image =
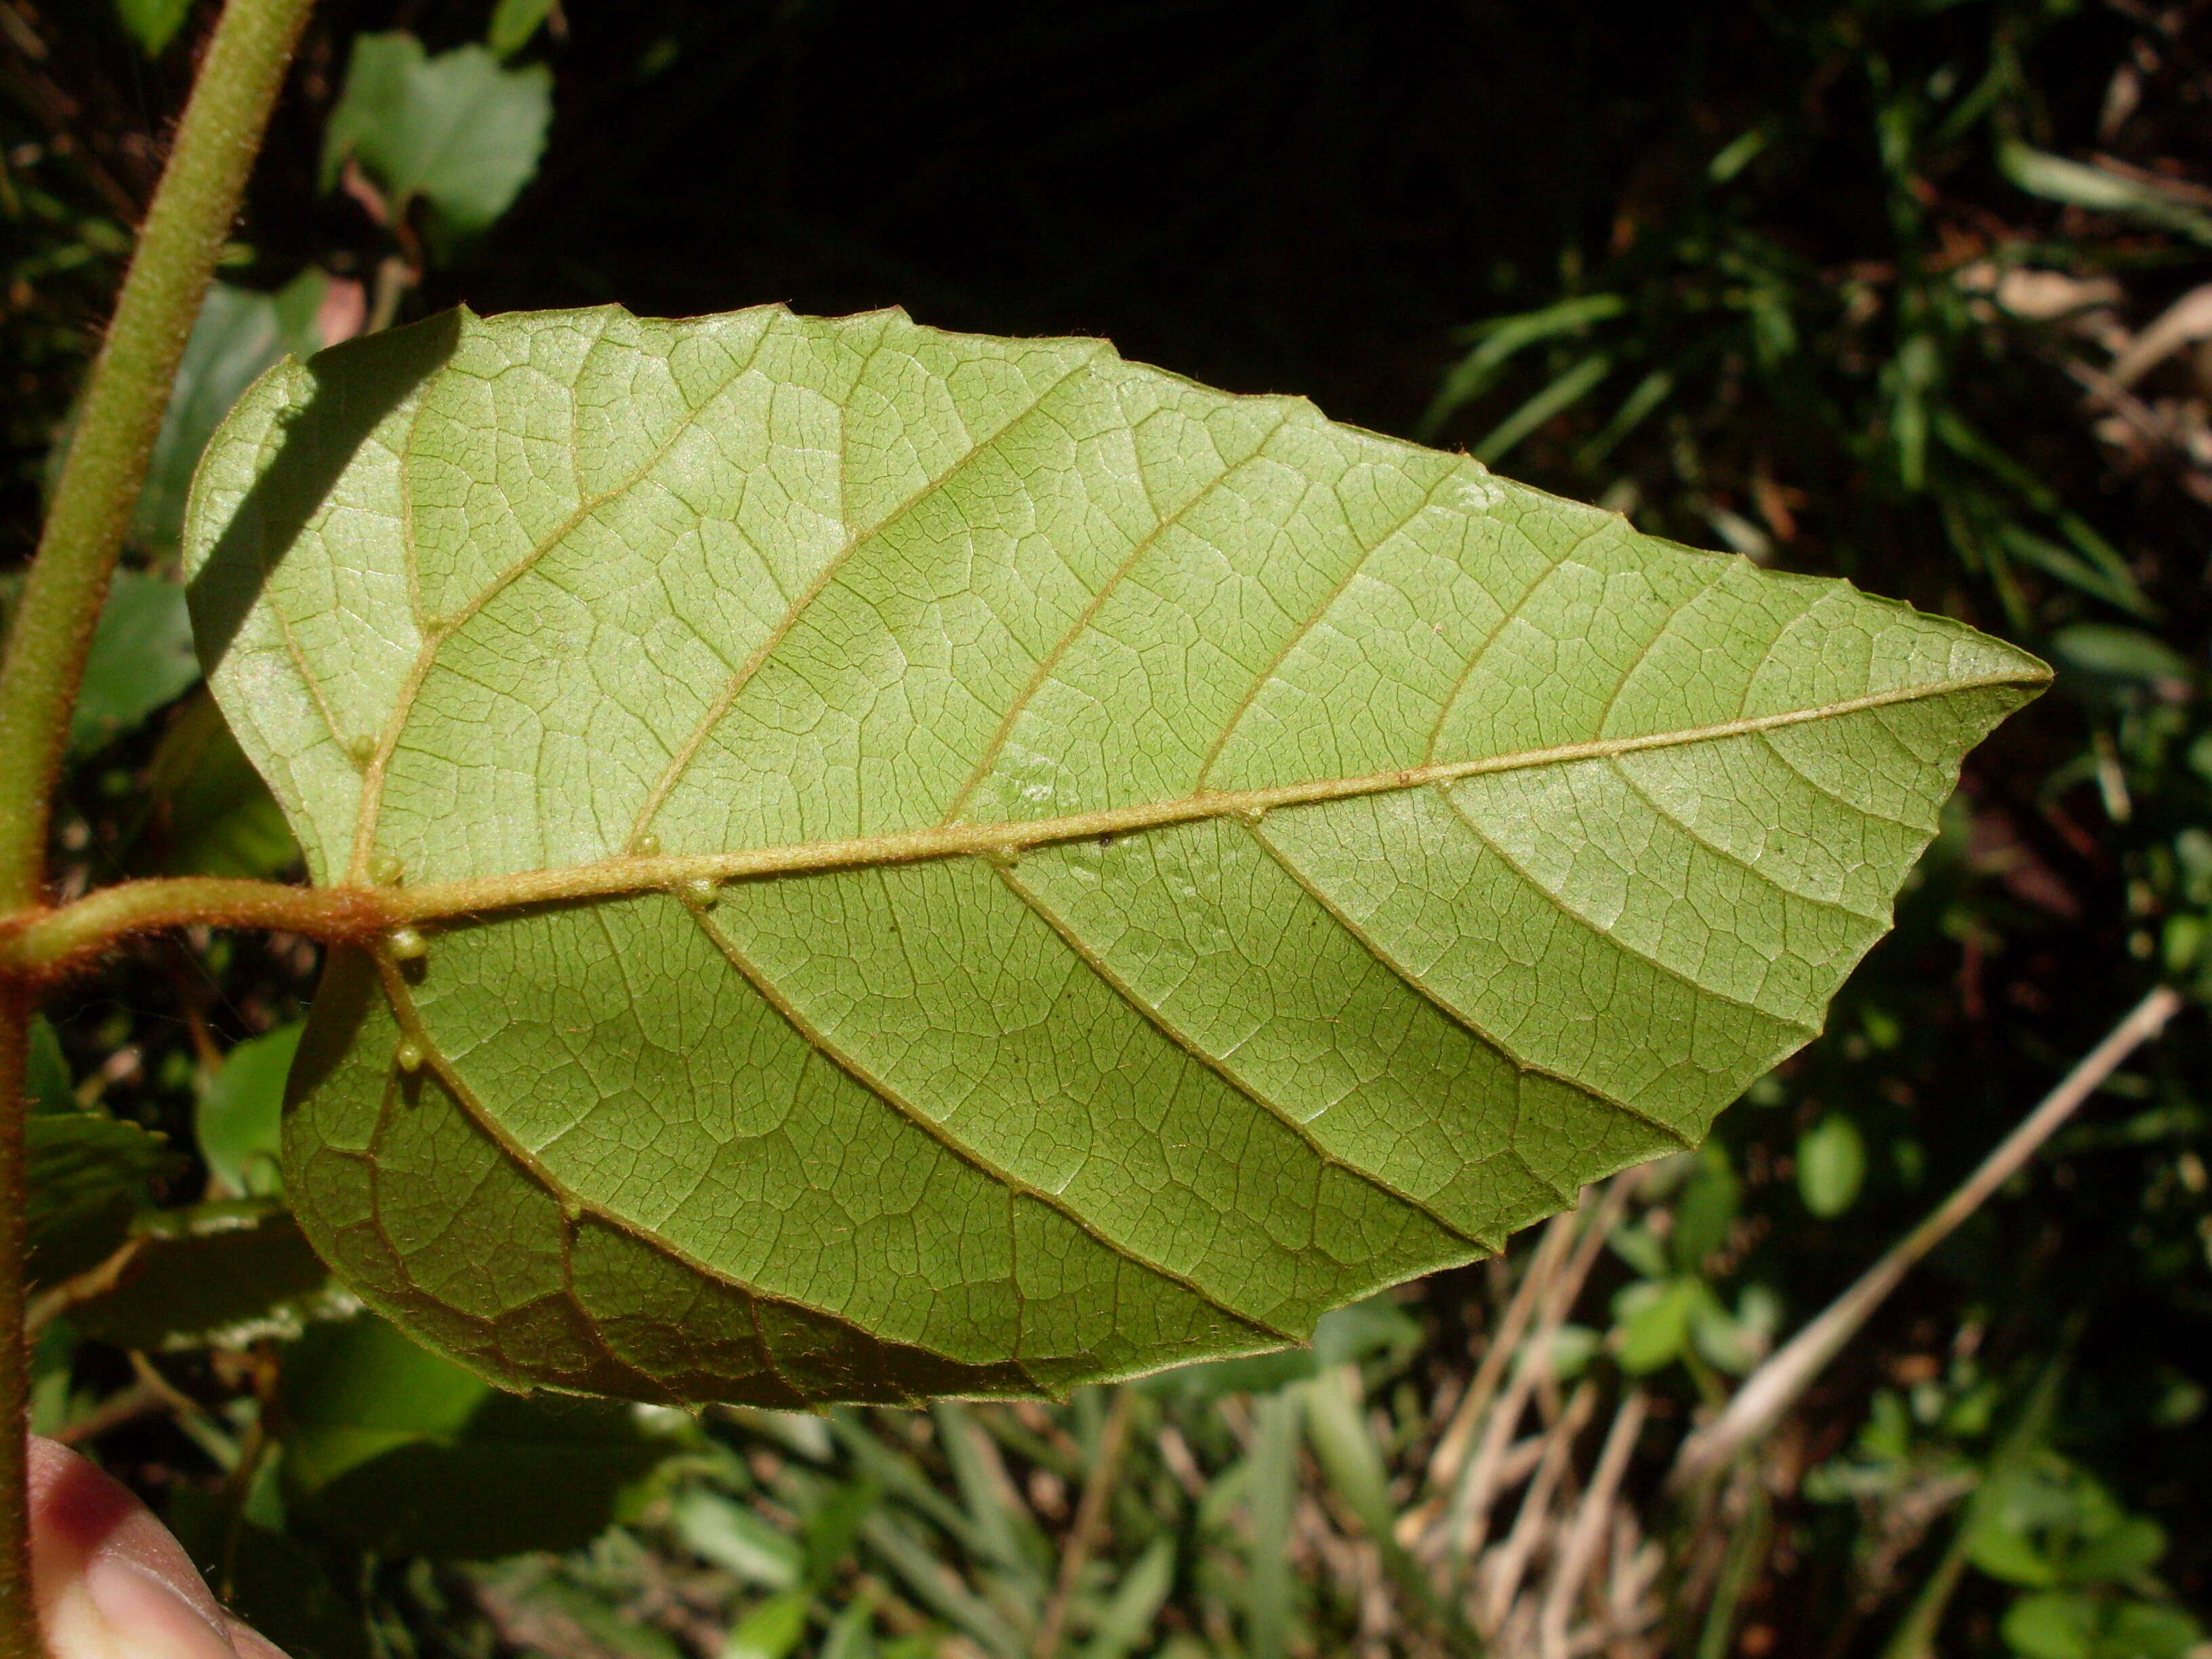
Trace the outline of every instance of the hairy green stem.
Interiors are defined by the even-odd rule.
[[[325,942],[358,940],[410,922],[469,912],[465,903],[445,912],[422,905],[422,896],[436,900],[447,889],[387,890],[353,885],[318,888],[229,878],[188,877],[132,881],[100,889],[60,908],[28,910],[0,920],[0,975],[48,982],[62,977],[126,938],[179,927],[252,927],[300,934]]]
[[[7,1659],[33,1659],[40,1652],[29,1570],[26,1493],[28,1371],[25,1323],[27,1247],[25,1160],[26,1114],[17,1104],[24,1100],[32,999],[27,991],[0,979],[0,1194],[7,1196],[0,1204],[0,1340],[8,1351],[0,1357],[0,1653]]]
[[[34,909],[42,896],[52,800],[85,659],[186,343],[259,146],[312,0],[229,0],[210,40],[106,337],[94,362],[74,434],[0,666],[0,916]],[[33,990],[27,978],[0,967],[0,1659],[34,1659],[42,1650],[28,1572],[25,1431],[27,1367],[23,1325],[26,1204],[24,1072]]]
[[[234,217],[311,0],[230,0],[214,33],[137,246],[109,331],[96,360],[0,671],[0,911],[35,902],[44,877],[46,839],[54,783],[88,647],[193,322]]]

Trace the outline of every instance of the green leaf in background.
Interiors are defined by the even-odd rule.
[[[210,286],[186,348],[153,452],[134,520],[133,538],[160,555],[172,555],[179,544],[191,480],[208,438],[252,381],[289,350],[304,356],[322,347],[317,320],[328,279],[311,267],[274,295],[216,282]]]
[[[268,1486],[264,1474],[242,1517],[225,1493],[179,1483],[167,1496],[161,1516],[210,1583],[222,1585],[224,1606],[295,1659],[377,1659],[368,1636],[369,1624],[331,1577],[329,1553],[276,1530],[283,1517],[257,1513]]]
[[[721,1653],[721,1659],[782,1659],[795,1648],[805,1633],[812,1592],[796,1589],[771,1597],[750,1611],[730,1632]]]
[[[2155,614],[2126,565],[2116,560],[2107,564],[2095,562],[2014,524],[2006,524],[1997,529],[1998,540],[2010,555],[2059,578],[2069,585],[2138,616],[2151,617]]]
[[[2021,189],[2045,199],[2131,218],[2212,246],[2212,216],[2188,205],[2178,195],[2152,184],[2033,149],[2009,137],[1999,144],[1997,160],[2006,176]]]
[[[2099,1659],[2183,1659],[2199,1648],[2205,1637],[2204,1627],[2193,1614],[2175,1605],[2139,1601],[2123,1601],[2115,1607],[2099,1651]]]
[[[1967,1553],[1973,1565],[1986,1574],[2005,1583],[2032,1588],[2048,1587],[2059,1582],[2059,1571],[2037,1542],[2018,1527],[1978,1517],[1967,1534]]]
[[[2021,1596],[2008,1610],[1999,1628],[2007,1647],[2023,1659],[2184,1659],[2202,1638],[2202,1626],[2182,1609],[2156,1603],[2095,1596],[2075,1591],[2047,1591]]]
[[[141,1218],[137,1230],[142,1242],[113,1287],[71,1310],[71,1322],[82,1334],[131,1351],[167,1352],[209,1347],[241,1348],[258,1340],[296,1339],[311,1323],[356,1313],[360,1304],[336,1285],[289,1214],[265,1203],[214,1203],[191,1209],[156,1211]]]
[[[134,1215],[151,1201],[149,1183],[174,1161],[166,1140],[158,1134],[96,1110],[35,1111],[27,1121],[28,1201],[26,1217],[34,1280],[51,1284],[97,1264],[123,1243]]]
[[[688,1488],[671,1502],[670,1522],[675,1535],[687,1550],[732,1572],[749,1586],[779,1593],[796,1587],[805,1572],[805,1552],[799,1541],[733,1498],[702,1487]]]
[[[1845,1115],[1830,1111],[1800,1138],[1796,1153],[1796,1176],[1801,1196],[1808,1211],[1818,1217],[1832,1218],[1847,1211],[1855,1201],[1863,1182],[1867,1161],[1863,1139],[1855,1123]]]
[[[175,1161],[164,1137],[78,1103],[68,1065],[54,1029],[44,1017],[35,1017],[30,1026],[25,1091],[30,1110],[26,1122],[27,1200],[26,1221],[33,1284],[51,1285],[99,1264],[125,1243],[134,1218],[151,1202],[150,1182]]]
[[[486,228],[504,213],[535,172],[551,114],[551,72],[543,64],[508,70],[486,46],[470,45],[431,58],[410,33],[356,35],[343,94],[326,129],[322,162],[322,187],[332,187],[346,159],[356,158],[387,194],[398,215],[418,195],[428,202],[446,231],[460,235]]]
[[[221,1190],[217,1196],[242,1197],[281,1192],[281,1116],[284,1086],[304,1025],[295,1022],[235,1045],[201,1098],[195,1114],[195,1132],[204,1161]]]
[[[2094,1479],[2053,1452],[2043,1450],[1992,1474],[1971,1510],[1963,1542],[1966,1557],[1980,1571],[2003,1582],[2033,1589],[2067,1592],[2038,1600],[2034,1611],[2021,1614],[2022,1638],[2013,1644],[2021,1653],[2043,1652],[2023,1643],[2059,1639],[2057,1633],[2081,1623],[2092,1632],[2101,1628],[2124,1603],[2113,1595],[2080,1593],[2121,1587],[2154,1591],[2157,1585],[2148,1576],[2167,1549],[2164,1530],[2147,1517],[2127,1513]],[[2135,1652],[2098,1637],[2081,1650],[2098,1656]]]
[[[1151,1640],[1156,1620],[1175,1583],[1176,1540],[1168,1535],[1156,1536],[1126,1572],[1103,1609],[1094,1630],[1081,1650],[1081,1659],[1126,1659],[1126,1656],[1145,1649]]]
[[[159,57],[190,14],[191,0],[116,0],[117,15],[149,58]]]
[[[152,818],[150,840],[140,851],[149,873],[222,875],[267,879],[283,876],[297,868],[301,854],[275,800],[233,736],[213,699],[202,692],[187,700],[165,726],[146,774],[146,794]]]
[[[850,1553],[862,1527],[881,1500],[881,1491],[874,1482],[863,1478],[833,1488],[805,1516],[803,1526],[806,1571],[809,1580],[818,1586],[830,1584]]]
[[[672,1440],[641,1430],[632,1410],[605,1402],[508,1396],[415,1343],[382,1320],[366,1315],[312,1329],[292,1350],[284,1370],[282,1405],[287,1501],[320,1528],[382,1552],[484,1560],[525,1551],[574,1548],[598,1535],[613,1516],[622,1493],[677,1448]]]
[[[1767,1355],[1782,1320],[1783,1309],[1779,1297],[1768,1287],[1756,1285],[1746,1286],[1738,1297],[1738,1306],[1732,1313],[1711,1289],[1692,1314],[1691,1340],[1698,1352],[1718,1370],[1733,1376],[1747,1376]]]
[[[1650,1279],[1667,1277],[1671,1267],[1666,1243],[1647,1223],[1634,1223],[1614,1227],[1607,1239],[1611,1250],[1639,1275]]]
[[[29,1027],[25,1086],[27,1106],[33,1114],[70,1114],[79,1109],[69,1068],[55,1029],[43,1015],[35,1015]]]
[[[1607,1171],[1698,1141],[1719,1109],[1820,1028],[1829,996],[1882,930],[1970,744],[2048,678],[2035,659],[1942,617],[1638,535],[1623,519],[1496,479],[1472,462],[1330,423],[1302,400],[1222,395],[1078,340],[1001,341],[936,332],[896,313],[805,320],[775,307],[670,323],[612,310],[432,319],[271,370],[210,447],[186,538],[200,648],[232,726],[287,811],[318,882],[402,882],[427,939],[331,953],[290,1087],[285,1182],[311,1237],[366,1299],[492,1378],[652,1398],[761,1402],[1024,1395],[1297,1340],[1328,1308],[1490,1250]]]
[[[506,58],[526,46],[552,11],[552,0],[497,0],[488,27],[487,42],[494,54]]]
[[[190,1550],[209,1582],[222,1583],[225,1607],[294,1659],[380,1659],[380,1650],[371,1648],[368,1622],[333,1580],[323,1553],[268,1525],[252,1523],[252,1505],[242,1522],[219,1493],[201,1491],[179,1484],[163,1516]]]
[[[2110,624],[2079,623],[2057,630],[2051,644],[2063,665],[2097,678],[2142,684],[2154,688],[2176,686],[2184,695],[2195,677],[2189,661],[2155,636],[2136,629]]]
[[[2002,1634],[2008,1649],[2026,1659],[2094,1659],[2099,1607],[2091,1598],[2069,1592],[2045,1592],[2019,1597],[2008,1610],[2002,1624]]]
[[[2166,1553],[2167,1542],[2163,1528],[2146,1516],[2130,1515],[2119,1517],[2110,1528],[2084,1543],[2066,1561],[2065,1575],[2069,1581],[2079,1583],[2128,1583],[2149,1571]]]
[[[821,1659],[877,1659],[878,1650],[873,1638],[875,1596],[865,1590],[835,1614],[820,1650]]]
[[[1687,1277],[1665,1280],[1640,1282],[1626,1286],[1615,1300],[1613,1310],[1619,1337],[1618,1358],[1622,1368],[1632,1375],[1644,1375],[1668,1364],[1682,1353],[1688,1340],[1694,1316],[1712,1293],[1699,1281]]]
[[[1420,1345],[1421,1328],[1412,1316],[1382,1296],[1324,1313],[1316,1322],[1310,1342],[1305,1346],[1218,1361],[1199,1362],[1170,1368],[1143,1379],[1137,1386],[1152,1397],[1185,1404],[1207,1401],[1232,1394],[1267,1392],[1308,1379],[1337,1365],[1356,1364],[1385,1354],[1401,1359]]]
[[[1721,1146],[1712,1144],[1701,1149],[1673,1212],[1673,1230],[1668,1239],[1669,1253],[1676,1270],[1692,1276],[1701,1272],[1708,1258],[1723,1248],[1741,1208],[1742,1186]]]
[[[81,692],[71,717],[70,749],[81,755],[97,750],[191,688],[201,678],[184,590],[178,583],[128,569],[116,571],[88,657]]]
[[[1537,311],[1494,319],[1480,327],[1477,339],[1463,360],[1449,373],[1420,425],[1423,434],[1432,434],[1458,410],[1489,389],[1514,356],[1524,349],[1562,335],[1584,332],[1595,325],[1620,316],[1628,307],[1620,295],[1601,294],[1567,299]]]

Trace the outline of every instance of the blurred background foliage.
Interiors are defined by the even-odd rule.
[[[1973,757],[1940,839],[1818,1043],[1755,1087],[1705,1150],[1617,1180],[1509,1254],[1330,1316],[1310,1351],[1182,1370],[1052,1406],[698,1415],[499,1396],[356,1310],[290,1226],[273,1154],[282,1083],[317,961],[300,940],[197,933],[139,945],[54,1008],[34,1068],[40,1420],[145,1492],[236,1603],[301,1659],[750,1659],[761,1656],[1698,1655],[2166,1659],[2204,1649],[2212,1492],[2212,1075],[2203,1013],[2187,1012],[1903,1286],[1772,1434],[1714,1485],[1670,1494],[1665,1475],[1685,1432],[1922,1216],[2149,985],[2212,990],[2212,5],[2194,0],[1688,0],[1669,6],[1158,0],[921,10],[838,0],[334,0],[319,12],[171,407],[129,559],[98,635],[57,837],[67,889],[146,872],[295,872],[284,827],[198,684],[172,562],[184,489],[207,431],[267,363],[463,300],[482,311],[600,303],[679,314],[779,300],[821,313],[895,304],[953,329],[1108,335],[1127,354],[1234,389],[1305,392],[1336,417],[1450,446],[1678,539],[1852,580],[2015,638],[2059,665],[2059,686]],[[0,0],[0,556],[16,568],[212,10],[210,0]]]

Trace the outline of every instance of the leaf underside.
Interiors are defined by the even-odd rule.
[[[668,322],[608,310],[437,319],[277,367],[242,400],[203,465],[186,536],[200,647],[224,710],[284,807],[318,881],[476,882],[470,911],[428,927],[427,957],[334,951],[290,1085],[286,1186],[313,1242],[369,1302],[494,1381],[659,1399],[801,1402],[1025,1395],[1300,1339],[1321,1312],[1381,1286],[1485,1254],[1605,1173],[1698,1140],[1722,1105],[1813,1034],[1933,830],[1963,752],[2048,678],[2035,659],[1947,619],[1637,534],[1622,519],[1494,478],[1474,463],[1330,423],[1302,400],[1218,394],[1079,339],[1007,341],[939,333],[894,313],[811,320],[774,308]],[[504,880],[596,871],[591,897],[502,904]],[[671,878],[761,848],[785,874],[710,884]]]

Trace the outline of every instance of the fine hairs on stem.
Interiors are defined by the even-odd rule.
[[[42,901],[51,801],[88,650],[179,363],[310,8],[309,0],[228,0],[210,40],[86,392],[0,667],[0,913],[26,913]],[[21,1337],[25,1263],[24,1062],[34,995],[27,978],[0,968],[0,1659],[34,1659],[42,1652],[28,1573],[25,1450],[27,1354]]]

